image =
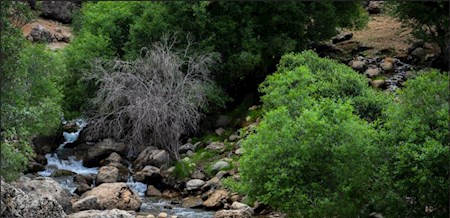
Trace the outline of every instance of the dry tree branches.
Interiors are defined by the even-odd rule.
[[[112,60],[95,62],[93,71],[85,77],[96,81],[99,88],[96,97],[91,100],[96,109],[96,115],[90,119],[90,124],[86,131],[94,138],[111,137],[131,144],[131,152],[135,153],[143,146],[153,145],[168,150],[174,159],[179,159],[178,149],[181,135],[195,130],[201,117],[200,108],[206,104],[205,88],[211,81],[209,80],[210,68],[214,61],[214,54],[190,54],[189,44],[183,52],[175,52],[174,47],[177,42],[175,37],[164,37],[162,41],[154,44],[151,49],[143,49],[140,57],[133,61]]]

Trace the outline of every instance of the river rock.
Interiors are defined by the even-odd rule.
[[[76,174],[76,173],[73,172],[69,170],[59,169],[55,170],[51,175],[51,177],[57,177],[72,176]]]
[[[99,169],[96,179],[96,184],[98,185],[104,183],[113,183],[118,181],[119,175],[119,169],[115,167],[111,166],[104,166]]]
[[[93,184],[94,178],[97,176],[93,174],[85,175],[78,174],[74,177],[74,181],[80,184],[85,184],[89,185]]]
[[[96,196],[91,196],[84,198],[77,201],[73,203],[73,208],[74,212],[80,212],[78,211],[88,210],[99,209],[100,205],[99,207],[98,201]]]
[[[158,216],[158,218],[167,218],[168,216],[168,214],[164,212],[161,212]]]
[[[243,148],[239,148],[235,150],[235,154],[239,156],[243,155],[244,151],[244,149]]]
[[[28,37],[31,41],[36,42],[44,42],[49,43],[53,41],[53,34],[43,26],[39,24],[35,24],[32,28]]]
[[[124,143],[116,142],[112,139],[108,138],[92,146],[90,146],[87,152],[87,155],[84,156],[84,164],[89,167],[95,166],[99,166],[99,161],[104,159],[108,157],[111,153],[115,152],[124,154],[126,151],[127,147]]]
[[[79,6],[73,2],[69,1],[42,1],[41,5],[42,15],[49,18],[60,21],[64,23],[70,23],[72,20],[74,14],[79,8]]]
[[[163,196],[162,195],[161,191],[160,191],[152,185],[149,185],[147,188],[146,192],[146,196],[159,197]]]
[[[188,152],[189,151],[194,151],[195,149],[194,150],[194,145],[190,143],[187,143],[179,147],[179,152],[180,154],[184,154]]]
[[[212,172],[213,171],[219,171],[223,169],[227,168],[231,165],[228,162],[221,160],[217,162],[211,167]]]
[[[101,209],[112,209],[117,208],[123,210],[133,210],[138,211],[142,202],[142,201],[137,192],[136,192],[126,185],[126,183],[104,183],[83,194],[80,198],[85,198],[91,196],[97,197],[99,205]]]
[[[224,143],[218,142],[213,142],[211,143],[207,146],[206,147],[207,150],[213,151],[217,151],[222,152],[225,148],[225,147]]]
[[[71,214],[66,218],[134,218],[135,216],[128,212],[124,210],[114,209],[110,210],[88,210],[79,212],[77,213]]]
[[[349,40],[353,37],[353,33],[349,32],[346,32],[342,33],[332,38],[332,43],[334,44],[345,41]]]
[[[125,160],[118,154],[119,153],[113,152],[106,159],[102,160],[100,164],[103,166],[108,166],[106,165],[115,166],[126,165],[126,164]]]
[[[63,208],[57,201],[53,196],[47,195],[41,195],[38,193],[33,191],[29,192],[28,191],[24,191],[14,186],[3,181],[0,182],[1,208],[1,217],[55,217],[62,218],[66,217],[66,213],[65,213]]]
[[[51,152],[55,150],[59,147],[59,145],[63,143],[64,139],[63,134],[59,132],[52,135],[46,136],[39,136],[32,139],[32,144],[35,152],[40,155],[44,155]]]
[[[78,184],[76,190],[73,192],[76,193],[77,195],[81,195],[86,192],[92,189],[90,186],[84,183],[80,183],[82,184]]]
[[[186,188],[188,191],[193,190],[199,189],[201,187],[205,184],[205,181],[198,179],[193,179],[189,180],[186,184]]]
[[[31,193],[31,192],[35,193],[40,196],[48,196],[48,198],[52,198],[56,200],[62,207],[65,213],[70,213],[72,210],[72,205],[70,201],[70,195],[67,190],[66,190],[56,181],[49,177],[37,177],[33,179],[27,178],[29,177],[22,176],[17,182],[11,183],[22,190],[27,193]]]
[[[229,136],[228,140],[231,142],[233,142],[239,139],[239,136],[238,136],[234,134],[233,134]]]
[[[214,215],[214,218],[250,218],[252,217],[252,215],[245,211],[241,210],[219,210],[221,211],[217,211]]]
[[[199,197],[191,197],[193,196],[185,198],[182,201],[182,207],[187,208],[197,208],[202,206],[203,204],[203,200]]]
[[[350,66],[356,71],[361,72],[365,69],[366,62],[362,60],[354,60],[350,62]]]
[[[204,180],[206,177],[206,175],[200,170],[196,170],[191,174],[191,178],[196,179]]]
[[[380,67],[385,71],[392,71],[393,69],[393,59],[391,58],[385,58],[382,62],[381,64],[380,62]]]
[[[370,82],[372,87],[375,88],[384,88],[385,84],[385,80],[381,79],[379,80],[373,80]]]
[[[376,77],[380,74],[380,70],[377,68],[369,68],[365,71],[365,75],[370,78],[372,78]]]
[[[228,192],[224,190],[217,190],[212,194],[208,197],[208,198],[203,204],[206,208],[213,209],[220,208],[226,200],[228,197]]]
[[[161,182],[162,178],[162,176],[159,168],[149,165],[147,166],[146,166],[139,172],[138,172],[134,175],[134,179],[139,182],[142,182],[148,184],[157,184]]]
[[[134,167],[139,170],[148,165],[150,165],[155,166],[160,168],[162,166],[168,163],[170,159],[169,154],[164,150],[160,150],[155,147],[151,146],[142,151],[138,156],[138,157],[134,162]]]
[[[254,215],[254,212],[252,208],[246,204],[242,203],[236,201],[232,203],[231,208],[233,210],[242,210],[247,212],[252,215]]]

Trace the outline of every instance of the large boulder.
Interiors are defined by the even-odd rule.
[[[27,178],[29,177],[22,176],[17,182],[11,183],[22,190],[27,193],[31,193],[31,192],[35,193],[40,196],[46,196],[55,200],[62,206],[63,210],[67,213],[72,213],[72,205],[70,199],[71,196],[69,192],[62,187],[58,182],[49,177],[37,177],[33,179]]]
[[[193,179],[189,180],[186,184],[186,189],[189,191],[198,189],[202,187],[205,183],[205,181],[198,179]]]
[[[91,196],[84,198],[77,201],[73,203],[73,208],[74,212],[77,212],[85,210],[99,209],[99,206],[98,201],[96,196]]]
[[[140,172],[138,172],[134,175],[134,179],[139,182],[142,182],[148,184],[157,184],[161,182],[162,178],[162,176],[160,172],[160,169],[156,167],[148,165],[149,166],[145,166]]]
[[[0,187],[1,199],[1,210],[0,217],[55,217],[62,218],[66,217],[66,213],[64,211],[62,206],[52,196],[48,195],[41,195],[36,192],[27,192],[27,193],[20,189],[15,187],[14,186],[3,181],[0,182],[1,188]]]
[[[43,26],[39,24],[35,24],[32,28],[28,37],[31,41],[36,42],[44,42],[48,43],[52,42],[54,37],[52,33]]]
[[[254,211],[253,210],[249,205],[235,201],[235,202],[232,203],[231,208],[233,210],[240,210],[248,212],[250,215],[254,215]]]
[[[94,145],[89,147],[87,153],[84,157],[84,164],[89,167],[96,166],[98,166],[100,161],[101,160],[109,157],[110,154],[114,152],[124,154],[126,151],[127,147],[124,143],[116,142],[112,139],[108,138],[102,141],[97,143]]]
[[[252,215],[245,211],[241,210],[219,210],[221,211],[217,211],[214,215],[214,218],[233,218],[237,217],[242,218],[251,218],[252,216]]]
[[[119,169],[113,166],[104,166],[99,169],[96,179],[96,184],[99,185],[103,183],[113,183],[118,181],[119,175]]]
[[[191,197],[184,198],[182,201],[182,207],[187,208],[197,208],[202,206],[203,204],[203,200],[199,197],[195,197],[189,196]]]
[[[219,170],[225,169],[230,167],[230,164],[228,162],[221,160],[217,162],[212,165],[211,170],[216,172],[217,171],[221,171]]]
[[[157,149],[156,147],[150,146],[142,151],[138,156],[138,157],[134,162],[133,164],[137,170],[139,170],[148,165],[150,165],[155,166],[160,168],[162,166],[168,163],[170,159],[168,152],[164,150]]]
[[[55,150],[63,143],[64,139],[64,138],[61,132],[58,132],[53,135],[45,136],[40,136],[33,138],[32,142],[35,153],[40,155],[44,155],[51,152]]]
[[[212,209],[216,209],[222,207],[222,206],[226,201],[228,197],[228,192],[224,190],[216,190],[215,192],[211,194],[208,198],[203,204],[206,208]]]
[[[42,1],[41,9],[43,13],[42,15],[49,18],[60,21],[64,23],[70,23],[72,20],[75,11],[79,10],[79,6],[75,3],[70,1]]]
[[[114,209],[110,210],[88,210],[79,212],[77,213],[71,214],[66,218],[134,218],[135,216],[126,211],[117,209]]]
[[[142,201],[137,192],[136,192],[126,185],[126,183],[104,183],[86,192],[81,196],[81,199],[91,196],[97,197],[100,209],[112,209],[117,208],[123,210],[133,210],[138,211],[142,202]]]

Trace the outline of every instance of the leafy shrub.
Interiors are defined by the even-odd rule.
[[[414,79],[406,82],[406,87],[398,93],[398,101],[390,105],[386,113],[386,121],[384,125],[384,144],[387,148],[386,158],[387,160],[384,173],[385,183],[380,198],[385,198],[383,193],[387,190],[394,194],[382,201],[387,203],[379,207],[389,215],[395,217],[422,217],[426,216],[441,217],[448,216],[448,196],[449,186],[448,175],[449,167],[448,163],[449,155],[448,141],[449,137],[448,125],[450,120],[449,115],[449,104],[448,74],[434,71],[423,72]]]
[[[272,206],[277,209],[287,212],[294,217],[354,217],[359,215],[368,201],[374,168],[374,160],[376,153],[376,145],[377,133],[369,124],[361,120],[354,114],[350,102],[336,101],[328,99],[323,99],[312,103],[312,107],[301,109],[297,116],[293,117],[288,108],[283,106],[268,112],[254,134],[249,135],[243,142],[243,147],[246,151],[241,159],[241,176],[243,183],[241,189],[250,197]]]
[[[269,110],[284,106],[288,107],[289,111],[295,113],[303,108],[308,107],[317,99],[321,98],[346,99],[352,99],[353,105],[358,115],[363,118],[370,121],[376,120],[380,117],[383,110],[391,100],[388,94],[382,93],[371,89],[368,85],[365,77],[357,73],[347,66],[325,58],[321,58],[315,53],[311,51],[306,51],[299,54],[288,54],[283,56],[280,61],[277,72],[267,77],[265,81],[260,86],[260,91],[265,95],[261,97],[265,109]]]

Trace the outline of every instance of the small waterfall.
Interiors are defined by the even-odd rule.
[[[58,148],[54,153],[50,153],[45,155],[48,162],[44,171],[38,172],[39,175],[44,176],[50,176],[54,171],[59,170],[66,170],[71,171],[77,174],[97,174],[98,168],[96,167],[92,168],[88,168],[83,166],[83,160],[77,160],[75,156],[69,156],[67,160],[60,159],[57,153],[63,151],[66,144],[75,142],[78,138],[81,131],[87,124],[85,120],[81,119],[76,119],[75,123],[77,127],[77,132],[63,132],[63,137],[64,135],[65,140]],[[65,121],[63,121],[63,124],[68,123]]]
[[[132,173],[132,167],[131,163],[128,163],[128,173],[127,186],[131,188],[137,192],[141,197],[145,196],[145,193],[147,189],[147,185],[143,183],[139,182],[135,182],[133,177],[131,173]]]

